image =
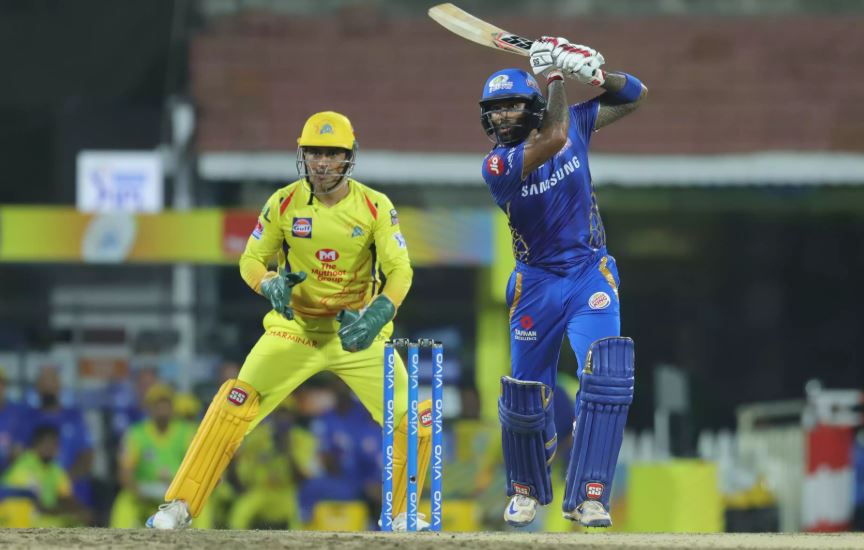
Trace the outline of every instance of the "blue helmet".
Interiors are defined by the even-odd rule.
[[[546,101],[534,77],[522,69],[511,68],[495,72],[486,80],[480,102],[481,112],[481,123],[488,137],[501,146],[509,146],[517,144],[524,140],[533,129],[541,127]],[[516,120],[494,123],[490,114],[497,110],[496,105],[505,100],[521,100],[526,105],[521,109],[503,109],[509,112],[515,111],[522,113]]]

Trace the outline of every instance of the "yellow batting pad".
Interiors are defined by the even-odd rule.
[[[166,502],[177,499],[186,501],[192,516],[197,517],[201,511],[243,439],[251,421],[256,418],[259,408],[259,394],[251,385],[239,380],[228,380],[222,386],[212,401],[188,449],[181,465],[165,495]]]
[[[393,508],[392,517],[394,518],[407,510],[407,493],[408,481],[407,468],[408,414],[406,413],[403,417],[397,429],[394,444],[393,473]],[[418,507],[431,457],[432,415],[431,409],[432,405],[432,400],[426,400],[418,403],[418,417],[419,421],[418,438],[418,462],[417,483]]]

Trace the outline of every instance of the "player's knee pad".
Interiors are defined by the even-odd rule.
[[[551,389],[543,383],[534,381],[522,381],[506,376],[501,379],[502,390],[498,408],[502,431],[502,442],[507,478],[507,495],[522,494],[536,499],[542,505],[548,504],[552,498],[550,471],[550,465],[557,447],[557,440],[551,403],[552,395]]]
[[[231,379],[225,382],[212,401],[188,449],[181,465],[165,495],[166,502],[177,499],[185,500],[193,517],[198,516],[243,439],[251,421],[256,418],[259,408],[259,395],[256,389],[246,382]]]
[[[563,507],[565,512],[571,511],[585,500],[599,500],[608,511],[612,483],[629,407],[633,399],[634,381],[634,343],[629,337],[611,337],[594,341],[589,350],[582,376],[577,405],[578,415],[574,424],[573,445],[568,466]]]
[[[408,474],[407,469],[408,441],[408,414],[405,413],[397,429],[394,441],[393,474],[393,505],[392,518],[396,517],[407,509]],[[432,415],[432,400],[426,400],[418,403],[418,438],[417,461],[418,466],[417,475],[417,491],[418,499],[422,491],[431,457]]]

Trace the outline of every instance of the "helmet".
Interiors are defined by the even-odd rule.
[[[312,115],[305,123],[300,136],[297,140],[298,144],[296,165],[299,175],[303,178],[308,178],[308,172],[303,154],[303,147],[325,147],[346,149],[348,153],[343,171],[343,178],[324,192],[331,192],[343,182],[351,174],[356,160],[357,144],[352,126],[348,118],[342,114],[331,111],[324,111]]]
[[[481,112],[481,123],[488,137],[501,146],[509,146],[517,144],[524,140],[533,129],[540,127],[546,107],[546,102],[534,77],[523,70],[514,68],[497,71],[486,80],[480,102]],[[490,115],[495,109],[496,103],[502,100],[515,100],[521,100],[525,102],[525,108],[521,110],[522,114],[516,122],[497,126],[493,123]],[[508,135],[502,135],[501,129],[509,129]]]
[[[299,147],[315,146],[322,147],[335,147],[353,151],[356,143],[353,129],[348,118],[341,114],[331,111],[315,113],[307,120],[297,141]]]

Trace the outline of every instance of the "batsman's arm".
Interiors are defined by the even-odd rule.
[[[570,119],[563,77],[559,71],[554,71],[547,77],[547,87],[548,101],[541,128],[531,134],[525,142],[522,173],[523,180],[532,172],[548,160],[565,145],[569,128]]]
[[[598,98],[599,107],[594,127],[595,131],[614,122],[636,110],[647,96],[648,91],[646,86],[633,76],[625,73],[605,73],[605,83],[600,86],[607,91]]]
[[[268,271],[268,263],[277,253],[283,239],[279,225],[279,198],[277,193],[269,198],[258,218],[256,226],[249,238],[244,251],[239,261],[240,272],[243,279],[255,292],[261,294],[261,283],[265,280],[279,275],[275,271]]]

